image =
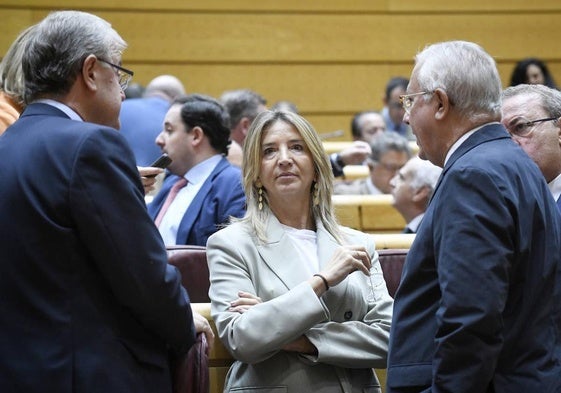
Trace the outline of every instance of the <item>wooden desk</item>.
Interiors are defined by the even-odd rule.
[[[393,199],[393,195],[333,195],[333,201],[337,217],[341,224],[347,226],[366,232],[373,233],[400,233],[406,225],[405,221],[401,215],[392,205]]]

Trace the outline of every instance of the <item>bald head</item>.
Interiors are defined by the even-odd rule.
[[[177,97],[185,94],[185,90],[183,85],[181,81],[174,76],[170,75],[162,75],[157,77],[150,81],[145,90],[143,97],[147,97],[158,96],[163,98],[171,102]]]

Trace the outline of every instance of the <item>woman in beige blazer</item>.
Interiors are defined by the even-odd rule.
[[[372,239],[366,234],[337,225],[331,201],[332,189],[332,174],[328,158],[314,129],[306,120],[293,113],[265,111],[255,119],[245,139],[243,169],[247,208],[246,216],[214,234],[208,240],[207,251],[211,283],[211,312],[221,340],[236,360],[228,372],[225,392],[380,392],[380,385],[371,368],[385,368],[393,303],[387,291]]]

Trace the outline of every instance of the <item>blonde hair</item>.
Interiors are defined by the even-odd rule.
[[[294,113],[285,111],[264,111],[257,115],[250,127],[244,143],[242,168],[243,174],[243,182],[246,198],[247,210],[245,215],[241,220],[249,223],[257,236],[261,241],[266,242],[266,231],[265,224],[272,213],[268,206],[267,192],[262,192],[263,208],[259,210],[259,179],[262,157],[262,143],[264,134],[275,122],[284,122],[294,127],[299,133],[311,153],[319,196],[317,205],[314,205],[314,185],[310,191],[310,200],[311,216],[315,221],[320,220],[328,232],[341,244],[343,243],[343,236],[336,219],[332,203],[333,183],[333,176],[330,162],[317,133],[311,124],[302,117]]]
[[[24,101],[23,97],[25,88],[23,71],[22,66],[22,58],[25,51],[25,47],[31,36],[31,33],[35,30],[35,25],[34,25],[22,31],[11,45],[0,63],[0,89],[13,99],[15,103],[24,108]]]

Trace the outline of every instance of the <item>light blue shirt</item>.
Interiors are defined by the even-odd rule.
[[[188,181],[187,185],[180,190],[163,217],[158,229],[164,241],[165,245],[176,245],[177,233],[181,222],[187,210],[204,183],[214,170],[222,158],[222,155],[217,154],[203,161],[196,165],[187,172],[183,177]]]

